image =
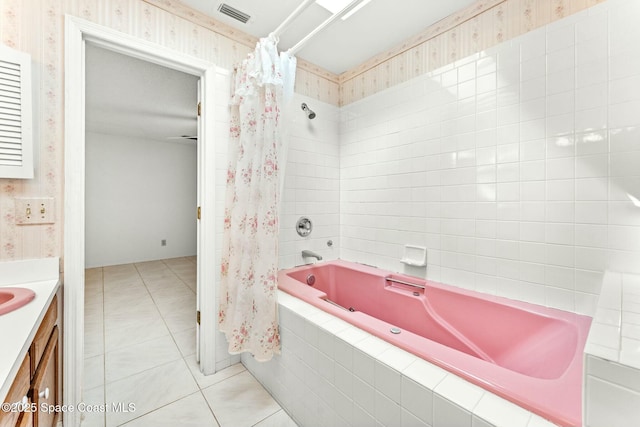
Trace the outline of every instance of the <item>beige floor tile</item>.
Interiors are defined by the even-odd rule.
[[[176,313],[190,313],[191,317],[195,315],[196,307],[196,299],[195,294],[191,293],[191,291],[187,289],[188,294],[185,294],[181,296],[158,298],[154,300],[158,309],[163,317],[166,317]]]
[[[183,359],[156,367],[118,381],[106,384],[106,404],[119,402],[127,405],[131,403],[135,404],[135,412],[107,412],[107,426],[117,426],[198,391],[198,387]]]
[[[175,269],[179,269],[183,268],[186,269],[191,268],[195,266],[195,263],[194,263],[187,258],[185,257],[181,257],[183,258],[175,258],[167,260],[165,260],[166,265],[175,270]]]
[[[105,306],[104,310],[107,323],[114,318],[120,317],[133,318],[143,317],[146,315],[154,314],[159,314],[156,306],[150,296],[133,299],[122,298],[118,303],[114,302]]]
[[[143,322],[149,320],[156,320],[161,315],[157,307],[150,298],[147,300],[143,300],[139,302],[138,306],[131,304],[122,306],[120,310],[116,311],[109,311],[105,310],[104,323],[106,329],[113,328],[117,328],[125,326],[135,322]]]
[[[94,324],[85,321],[84,348],[84,354],[85,358],[96,356],[104,354],[104,334],[102,326],[102,322],[101,321],[93,327]]]
[[[187,330],[173,334],[172,334],[175,341],[183,357],[194,355],[196,352],[196,328],[192,328]]]
[[[81,427],[104,427],[106,419],[105,413],[84,411],[81,417]],[[104,387],[100,386],[95,388],[83,391],[83,396],[82,401],[88,405],[103,405],[105,401],[104,394]]]
[[[164,336],[169,334],[169,330],[159,314],[156,316],[147,317],[138,319],[127,323],[124,321],[116,324],[107,322],[105,325],[105,351],[109,352],[117,349],[137,344],[143,341]]]
[[[105,354],[105,379],[107,383],[113,382],[158,366],[174,361],[182,359],[182,356],[177,347],[173,339],[169,334],[165,336],[149,340],[123,348],[109,352]]]
[[[254,378],[238,363],[209,376],[202,375],[195,359],[195,317],[196,257],[183,257],[174,259],[88,269],[85,297],[85,342],[86,372],[93,372],[86,377],[85,401],[97,403],[135,403],[136,412],[110,412],[106,414],[87,414],[82,426],[157,426],[218,426],[211,409],[222,427],[250,426],[263,427],[279,426],[292,427],[296,425]],[[106,384],[95,387],[101,375]]]
[[[104,294],[101,289],[100,291],[94,290],[85,289],[85,307],[90,306],[94,306],[98,305],[102,306],[104,303]]]
[[[176,284],[179,283],[182,285],[178,279],[173,276],[171,277],[165,277],[158,279],[149,279],[144,282],[147,289],[151,295],[157,295],[165,293],[171,293],[176,288]]]
[[[196,310],[194,305],[191,311],[173,311],[163,315],[163,318],[167,326],[172,334],[182,332],[186,330],[192,329],[196,324]]]
[[[115,302],[121,304],[129,300],[140,298],[149,297],[149,292],[142,282],[137,283],[131,283],[116,287],[105,287],[104,294],[104,299],[105,305]]]
[[[205,375],[200,372],[199,366],[194,354],[185,358],[188,366],[193,376],[201,389],[204,389],[221,382],[246,371],[245,367],[240,363],[235,364],[219,371],[211,375]]]
[[[103,267],[103,270],[105,277],[109,276],[109,277],[113,276],[126,275],[135,274],[136,270],[134,264],[122,264],[118,265],[107,266]]]
[[[170,287],[165,287],[158,289],[150,288],[149,292],[156,304],[161,305],[165,305],[172,302],[185,299],[192,301],[195,306],[196,295],[192,290],[182,283],[175,283]]]
[[[279,410],[279,411],[258,423],[254,427],[298,427],[297,425],[289,416],[284,410]]]
[[[101,278],[99,279],[89,279],[85,276],[85,293],[91,294],[96,293],[102,293],[104,289],[103,282]]]
[[[125,424],[126,427],[173,427],[177,426],[184,427],[219,427],[206,401],[200,392],[197,392],[160,408],[141,417],[135,419]]]
[[[168,278],[174,278],[175,274],[171,270],[165,266],[161,266],[163,267],[152,269],[144,270],[140,270],[140,275],[144,281],[155,280],[160,280]]]
[[[129,271],[113,272],[109,272],[105,269],[103,280],[105,289],[112,287],[116,287],[124,285],[130,283],[136,283],[141,281],[140,276],[134,268]]]
[[[125,290],[129,287],[142,285],[143,281],[140,275],[136,272],[129,275],[121,275],[108,278],[105,276],[103,288],[106,291],[104,292]]]
[[[104,318],[103,311],[99,309],[92,311],[90,307],[85,307],[84,328],[85,335],[92,334],[98,332],[102,332],[104,328]]]
[[[141,274],[148,271],[157,271],[158,269],[162,269],[166,268],[165,263],[161,260],[156,260],[152,261],[148,261],[136,263],[134,265],[135,267],[140,273]]]
[[[272,398],[249,372],[245,371],[228,379],[203,390],[204,395],[221,427],[250,427],[274,414],[281,409],[277,402]]]
[[[88,281],[102,281],[103,279],[103,268],[101,267],[97,267],[95,268],[91,268],[85,269],[85,282]]]
[[[187,285],[194,293],[197,292],[197,283],[195,278],[191,281],[185,282]]]
[[[105,359],[103,354],[98,355],[84,359],[84,380],[83,389],[90,389],[104,385],[105,371]]]

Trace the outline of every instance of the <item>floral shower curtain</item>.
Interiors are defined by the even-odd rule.
[[[270,37],[261,39],[254,50],[239,66],[235,75],[231,106],[230,134],[221,275],[219,318],[220,330],[225,333],[231,354],[250,351],[258,361],[267,361],[280,351],[276,300],[278,260],[279,201],[286,149],[283,125],[283,114],[287,101],[292,97],[296,59],[285,53],[277,54],[277,39]]]

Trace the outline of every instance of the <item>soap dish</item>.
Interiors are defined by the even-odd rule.
[[[404,257],[399,261],[410,266],[422,267],[426,266],[426,258],[427,256],[426,247],[411,245],[405,245]]]

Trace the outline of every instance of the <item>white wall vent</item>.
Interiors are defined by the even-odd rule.
[[[247,23],[250,18],[250,15],[240,11],[224,3],[219,5],[218,10],[219,12],[228,16],[243,23]]]
[[[32,106],[33,102],[31,95],[31,60],[28,54],[0,45],[0,178],[33,178]]]

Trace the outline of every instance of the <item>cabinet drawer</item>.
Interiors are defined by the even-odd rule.
[[[42,355],[40,363],[32,382],[32,400],[36,405],[37,410],[34,414],[34,427],[52,427],[56,425],[58,414],[53,411],[47,412],[40,411],[41,405],[58,405],[58,399],[57,393],[58,387],[58,327],[54,326],[53,331]]]
[[[54,297],[35,336],[30,349],[31,357],[31,369],[32,379],[35,373],[52,332],[57,320],[57,296]]]
[[[30,385],[30,355],[27,353],[20,367],[12,385],[5,399],[5,402],[12,403],[21,402],[24,396],[27,396]],[[8,412],[0,411],[0,427],[13,427],[20,416],[20,412]]]

